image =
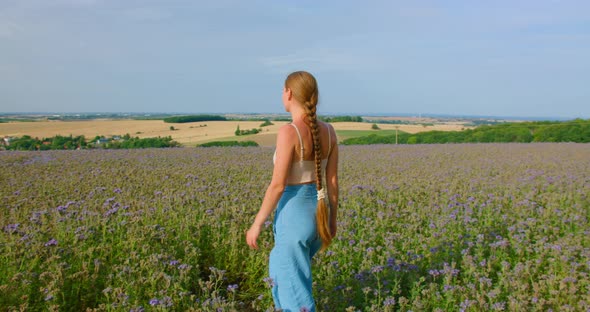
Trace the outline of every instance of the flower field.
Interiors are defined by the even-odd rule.
[[[588,311],[590,307],[590,144],[481,144],[340,146],[340,194],[338,237],[328,250],[315,256],[313,265],[315,297],[319,311]],[[254,218],[272,174],[272,148],[234,147],[125,150],[92,150],[0,153],[0,311],[272,311],[267,265],[273,242],[270,221],[259,240],[260,251],[249,250],[243,235]]]

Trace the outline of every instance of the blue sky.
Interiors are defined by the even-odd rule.
[[[522,0],[466,1],[306,1],[70,0],[0,0],[0,112],[60,112],[277,113],[282,112],[281,94],[284,77],[293,70],[306,70],[315,74],[320,86],[320,113],[376,114],[383,113],[581,118],[590,118],[590,1]]]

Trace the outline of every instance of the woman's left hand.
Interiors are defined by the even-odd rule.
[[[246,232],[246,241],[250,248],[254,249],[258,249],[257,240],[262,228],[262,226],[254,225],[252,225],[250,229]]]

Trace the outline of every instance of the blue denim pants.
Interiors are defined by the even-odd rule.
[[[270,276],[273,280],[272,295],[276,309],[281,309],[285,312],[315,311],[315,304],[312,293],[312,283],[311,260],[321,246],[321,240],[318,235],[316,221],[317,197],[316,184],[303,184],[301,185],[290,185],[286,187],[278,204],[273,224],[273,230],[275,241],[275,245],[270,254],[269,267]]]

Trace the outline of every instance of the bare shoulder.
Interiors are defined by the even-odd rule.
[[[289,124],[285,124],[279,128],[277,137],[277,141],[284,141],[282,142],[288,141],[292,141],[295,137],[295,131],[294,127]]]
[[[335,131],[332,125],[329,123],[323,121],[319,121],[322,125],[322,126],[328,130],[328,132],[332,134],[333,135],[335,135]]]
[[[295,130],[294,127],[289,124],[285,124],[280,127],[278,131],[279,135],[285,135],[294,134]]]
[[[322,125],[322,127],[323,127],[329,130],[329,131],[333,131],[333,126],[329,123],[323,121],[319,121],[318,119],[318,123]]]

